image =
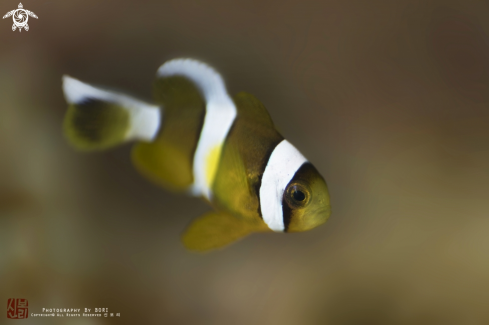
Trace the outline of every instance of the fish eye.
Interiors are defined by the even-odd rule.
[[[305,199],[305,195],[302,191],[298,190],[297,190],[293,192],[293,198],[297,201],[303,201]]]
[[[301,184],[293,184],[289,185],[285,193],[285,198],[289,206],[299,208],[304,207],[309,203],[310,199],[310,190],[305,186]]]

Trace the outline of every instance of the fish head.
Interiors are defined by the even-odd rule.
[[[286,229],[287,232],[299,232],[309,230],[318,226],[326,222],[331,214],[330,198],[327,185],[324,179],[313,165],[309,162],[302,165],[288,184],[283,193],[283,201],[284,219],[288,218],[288,225]]]

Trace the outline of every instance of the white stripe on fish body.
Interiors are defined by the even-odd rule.
[[[199,90],[205,99],[206,105],[206,110],[202,129],[194,156],[193,167],[194,182],[191,188],[191,193],[197,196],[201,195],[210,200],[212,195],[211,190],[211,186],[214,179],[223,145],[231,127],[237,115],[237,109],[232,99],[228,94],[223,80],[220,74],[210,67],[200,62],[189,59],[176,59],[163,64],[158,70],[157,74],[159,77],[182,76],[191,80]],[[212,159],[211,155],[217,156],[217,159]]]
[[[152,141],[156,136],[161,124],[161,112],[160,107],[143,102],[116,92],[104,90],[97,88],[66,75],[63,78],[63,88],[66,100],[71,104],[79,104],[88,99],[93,99],[111,102],[118,105],[127,110],[130,117],[130,127],[126,135],[126,140],[131,140],[135,139],[145,141]]]
[[[274,149],[269,159],[262,177],[261,186],[259,191],[262,216],[264,221],[272,231],[283,232],[285,228],[283,217],[283,195],[288,183],[292,180],[297,171],[307,160],[295,147],[286,140],[282,140]]]

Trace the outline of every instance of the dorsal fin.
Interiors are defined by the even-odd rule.
[[[234,100],[238,109],[239,117],[247,120],[251,120],[266,127],[276,128],[275,127],[270,115],[264,105],[253,95],[246,92],[240,92],[234,96]]]
[[[216,72],[213,68],[199,61],[191,59],[175,59],[165,63],[157,70],[157,78],[165,78],[175,76],[183,77],[191,81],[200,92],[208,105],[211,104],[226,106],[234,106],[228,95],[226,89],[224,82],[220,74]]]

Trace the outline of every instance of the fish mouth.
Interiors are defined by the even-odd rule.
[[[325,205],[319,212],[318,210],[318,215],[320,215],[323,217],[319,219],[322,221],[317,225],[317,226],[325,223],[329,218],[331,214],[331,205]]]
[[[303,231],[310,230],[315,228],[327,222],[331,214],[331,205],[328,204],[305,216],[307,220],[309,215],[313,217],[313,221],[308,224]]]

